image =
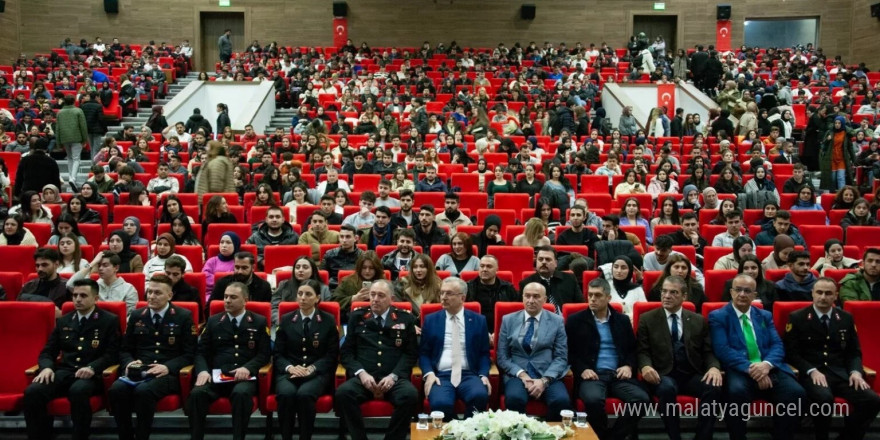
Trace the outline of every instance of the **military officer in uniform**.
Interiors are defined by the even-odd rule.
[[[120,353],[120,366],[123,370],[124,378],[118,379],[109,389],[109,400],[118,429],[119,440],[149,439],[156,403],[165,396],[181,392],[178,377],[180,370],[193,362],[197,341],[197,335],[192,314],[189,310],[171,304],[173,281],[166,275],[153,275],[147,286],[146,295],[148,306],[134,311],[129,318]],[[133,432],[132,409],[137,415],[137,429]]]
[[[275,338],[274,354],[276,395],[278,402],[278,414],[283,440],[291,440],[293,436],[294,421],[299,418],[299,439],[304,440],[311,440],[316,410],[316,403],[319,397],[330,390],[335,373],[339,348],[339,334],[336,320],[332,314],[316,309],[320,300],[321,284],[315,280],[307,279],[300,284],[296,297],[299,309],[286,314],[280,318]]]
[[[389,440],[405,440],[410,430],[410,422],[416,411],[418,394],[409,379],[418,355],[415,327],[416,319],[410,312],[391,306],[393,290],[391,283],[383,279],[373,282],[369,292],[370,306],[354,310],[350,313],[347,336],[341,348],[341,363],[346,368],[349,379],[336,390],[335,403],[344,424],[353,440],[367,440],[359,404],[374,398],[383,398],[393,404],[394,410],[384,439]]]
[[[24,392],[24,411],[28,438],[34,440],[51,439],[53,422],[46,405],[54,398],[66,395],[70,403],[73,426],[73,439],[89,439],[92,414],[89,398],[103,391],[101,378],[103,370],[116,363],[119,348],[120,332],[119,318],[114,314],[95,306],[100,293],[97,282],[90,279],[74,281],[72,295],[75,311],[59,318],[38,360],[39,372]]]
[[[257,381],[250,379],[257,375],[261,367],[270,361],[270,342],[266,317],[246,310],[248,298],[248,286],[236,280],[227,286],[224,295],[224,312],[213,315],[208,320],[199,341],[194,363],[195,384],[188,401],[191,438],[195,440],[203,440],[206,418],[210,404],[220,397],[229,397],[232,407],[232,417],[233,439],[240,440],[245,438],[248,423],[253,409],[252,402],[258,391]]]
[[[834,306],[838,297],[838,287],[833,279],[822,277],[817,280],[812,289],[812,305],[790,314],[786,327],[785,340],[786,361],[799,370],[801,383],[811,403],[822,404],[827,408],[832,405],[835,397],[843,397],[849,403],[849,413],[844,419],[844,429],[839,438],[850,440],[862,439],[867,429],[880,410],[880,398],[865,381],[860,346],[852,315]],[[813,410],[816,439],[828,439],[831,416],[823,416]]]

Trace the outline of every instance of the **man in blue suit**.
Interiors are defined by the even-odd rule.
[[[549,421],[561,420],[560,411],[571,408],[571,401],[562,379],[569,369],[568,358],[567,338],[562,317],[543,309],[547,296],[545,287],[536,281],[525,285],[522,293],[524,310],[509,314],[504,316],[501,324],[497,350],[497,364],[504,377],[505,404],[508,409],[524,413],[529,398],[543,400],[549,408],[545,418]]]
[[[797,382],[793,373],[784,361],[785,354],[782,341],[775,329],[771,313],[751,306],[757,295],[755,280],[750,275],[740,274],[733,279],[730,292],[732,299],[731,303],[709,315],[709,322],[714,351],[726,375],[728,402],[727,426],[732,440],[744,440],[746,436],[746,423],[750,415],[750,403],[757,397],[773,402],[775,409],[797,405],[805,396],[805,391]],[[773,439],[792,439],[799,426],[799,415],[794,413],[774,413]]]
[[[455,399],[461,399],[465,404],[467,416],[477,412],[486,410],[491,387],[488,379],[490,364],[489,333],[485,317],[480,314],[464,309],[464,298],[468,291],[466,283],[459,278],[451,277],[441,282],[440,295],[444,312],[433,313],[425,318],[421,336],[419,352],[419,365],[423,374],[425,395],[428,399],[432,410],[443,411],[447,420],[453,419]]]

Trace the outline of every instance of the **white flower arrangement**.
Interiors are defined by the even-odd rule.
[[[570,429],[566,429],[560,426],[553,426],[515,411],[491,411],[478,413],[469,418],[462,420],[453,420],[444,427],[438,439],[451,437],[457,440],[557,440],[562,438],[572,436],[574,432]]]

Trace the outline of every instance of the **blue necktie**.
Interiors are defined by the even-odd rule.
[[[677,314],[672,314],[671,317],[672,321],[671,330],[671,336],[673,343],[678,342],[679,338],[679,333],[677,321]]]
[[[528,320],[528,327],[522,342],[523,348],[527,354],[531,354],[532,350],[531,343],[534,332],[535,318],[531,316]]]

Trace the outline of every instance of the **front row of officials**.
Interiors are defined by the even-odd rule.
[[[350,378],[336,390],[335,403],[344,428],[355,440],[366,440],[359,404],[375,398],[385,398],[395,407],[385,439],[406,439],[418,402],[418,394],[409,377],[417,361],[431,409],[441,410],[451,419],[457,399],[465,404],[466,414],[486,410],[491,392],[489,331],[484,316],[463,308],[467,285],[457,277],[443,280],[440,296],[444,312],[427,316],[418,342],[415,316],[392,305],[392,285],[383,280],[372,283],[369,306],[351,312],[346,339],[340,348],[335,317],[318,309],[320,286],[314,281],[303,282],[296,295],[300,308],[281,317],[272,353],[265,317],[247,310],[248,288],[235,281],[224,290],[225,312],[210,316],[199,339],[190,311],[170,303],[172,282],[162,274],[151,277],[146,293],[149,306],[132,312],[125,335],[120,339],[118,317],[97,307],[98,285],[89,279],[77,281],[72,292],[75,311],[60,318],[39,358],[39,372],[25,392],[25,414],[29,439],[51,439],[52,421],[46,409],[50,399],[66,395],[70,401],[74,439],[88,439],[92,413],[88,398],[102,392],[101,372],[118,362],[125,375],[107,390],[120,439],[148,439],[157,402],[164,396],[180,392],[178,376],[182,367],[194,363],[195,385],[187,403],[192,439],[203,439],[209,405],[220,396],[228,397],[232,406],[233,439],[244,439],[257,390],[254,378],[273,354],[279,417],[283,439],[292,439],[297,418],[300,439],[311,439],[318,396],[331,392],[338,355]],[[784,342],[775,331],[770,312],[751,306],[757,292],[754,279],[740,274],[732,282],[731,303],[704,318],[683,308],[685,281],[672,275],[662,284],[662,307],[641,315],[635,336],[629,318],[611,308],[608,282],[599,278],[588,283],[589,308],[564,319],[543,308],[548,296],[542,283],[530,283],[522,289],[524,310],[503,316],[496,350],[506,408],[524,412],[529,399],[542,400],[548,407],[547,420],[558,419],[560,410],[572,408],[563,379],[570,367],[575,377],[575,392],[585,405],[589,421],[600,439],[623,439],[635,433],[641,412],[621,413],[613,427],[608,428],[605,399],[613,396],[631,404],[648,404],[651,393],[659,399],[659,411],[670,439],[680,439],[679,416],[670,404],[678,394],[696,396],[701,404],[695,438],[711,439],[716,418],[724,414],[731,440],[746,439],[746,420],[740,411],[758,397],[774,403],[795,403],[803,399],[813,403],[832,404],[835,395],[847,399],[850,407],[840,439],[861,439],[880,408],[880,399],[864,380],[859,343],[851,315],[835,306],[837,287],[833,279],[819,278],[813,289],[813,305],[791,314]],[[774,414],[774,439],[792,438],[797,431],[800,414]],[[831,417],[814,415],[816,439],[828,439]],[[729,413],[715,414],[703,408],[725,399]],[[799,370],[799,382],[787,363]],[[647,389],[635,378],[640,372]]]

